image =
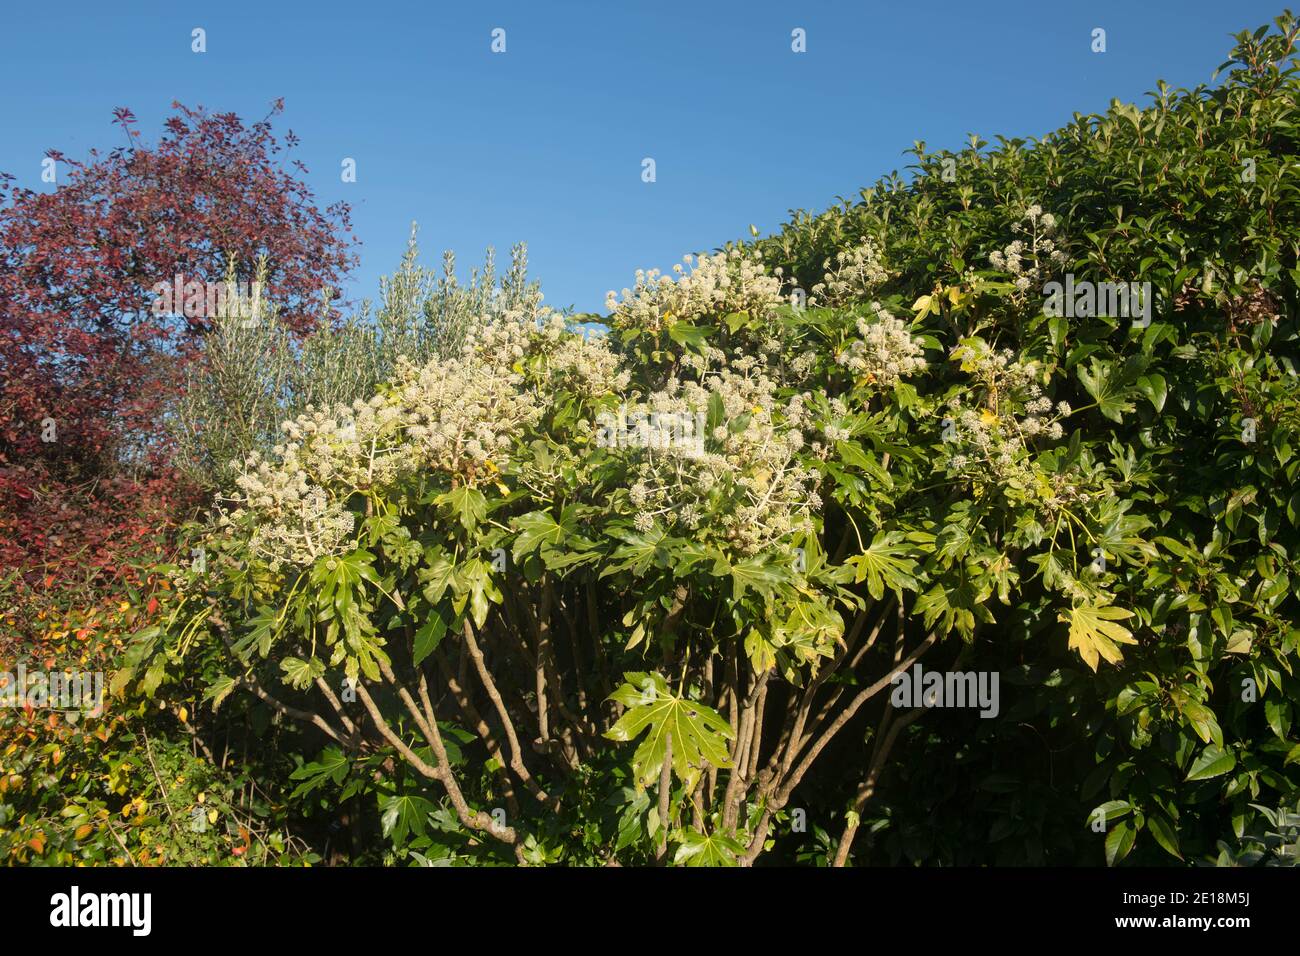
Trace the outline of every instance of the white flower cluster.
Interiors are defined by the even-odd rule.
[[[484,479],[499,470],[509,452],[510,445],[521,429],[537,420],[542,410],[539,400],[523,389],[523,375],[504,365],[476,359],[470,352],[456,364],[431,363],[417,370],[408,363],[400,364],[394,394],[399,403],[407,437],[413,445],[419,465],[451,473],[471,482]]]
[[[620,368],[620,357],[609,348],[603,337],[578,334],[567,330],[563,318],[553,314],[533,337],[531,349],[551,389],[564,389],[584,398],[594,398],[626,390],[630,381],[630,372]]]
[[[244,493],[243,506],[224,518],[223,524],[237,521],[246,514],[256,515],[257,522],[250,540],[250,550],[277,568],[284,563],[306,567],[319,558],[344,552],[354,529],[354,517],[340,500],[331,500],[324,488],[312,483],[296,462],[288,462],[283,469],[271,467],[269,463],[253,458],[236,482]]]
[[[798,453],[806,441],[802,429],[809,417],[801,394],[784,403],[777,401],[775,384],[751,358],[741,370],[731,369],[705,375],[701,382],[671,378],[664,389],[649,396],[643,407],[647,415],[684,417],[703,413],[717,395],[724,414],[705,439],[703,452],[671,445],[663,449],[639,448],[627,452],[632,480],[628,498],[637,510],[633,523],[646,532],[658,521],[681,534],[708,527],[726,545],[743,554],[755,554],[795,531],[810,526],[810,516],[823,504],[815,489],[818,475],[801,464]]]
[[[579,394],[604,395],[627,385],[627,374],[618,370],[618,360],[603,341],[565,331],[562,319],[500,316],[477,321],[468,331],[458,358],[417,367],[400,357],[392,385],[368,401],[324,411],[314,410],[282,425],[286,440],[265,460],[255,454],[245,462],[225,523],[248,521],[253,525],[253,547],[272,566],[307,566],[321,556],[345,552],[355,523],[347,504],[356,494],[384,488],[412,473],[442,472],[461,484],[495,481],[526,429],[538,421],[559,385]],[[526,369],[535,372],[531,385]]]
[[[1050,213],[1045,213],[1037,203],[1027,208],[1020,221],[1013,223],[1012,230],[1027,235],[1027,240],[1016,239],[1005,247],[990,254],[990,263],[996,268],[1012,275],[1016,289],[1022,293],[1041,286],[1051,271],[1050,266],[1062,266],[1069,260],[1056,233],[1057,219]]]
[[[980,339],[967,339],[952,350],[950,357],[960,363],[961,370],[970,375],[989,392],[995,406],[1000,395],[1019,394],[1036,387],[1040,371],[1036,363],[1016,361],[1014,352],[1007,347],[997,352]]]
[[[852,340],[836,357],[837,363],[847,368],[860,377],[883,388],[894,387],[904,378],[922,371],[926,366],[922,346],[910,333],[906,324],[892,315],[873,301],[874,318],[858,318],[857,328],[861,338]]]
[[[881,260],[881,252],[878,246],[869,239],[849,250],[840,250],[833,259],[827,259],[822,267],[826,270],[823,281],[812,288],[813,304],[822,304],[834,307],[865,299],[871,296],[877,288],[887,280],[889,275]]]
[[[654,270],[637,270],[634,288],[622,290],[622,301],[613,290],[607,294],[606,305],[615,328],[635,328],[657,333],[675,320],[692,322],[710,316],[718,317],[742,311],[761,318],[782,303],[780,275],[768,276],[759,254],[734,248],[715,255],[685,256],[683,262],[692,269],[685,274],[681,265],[674,267],[677,279]]]
[[[1054,403],[1043,393],[1034,364],[1015,362],[1008,349],[998,354],[980,343],[960,345],[953,354],[983,387],[984,397],[975,407],[966,406],[959,397],[948,402],[948,416],[944,422],[944,446],[947,451],[947,468],[979,484],[997,486],[1050,512],[1091,497],[1079,474],[1047,472],[1037,466],[1029,443],[1035,439],[1060,440],[1065,434],[1061,420],[1072,412],[1067,402]]]

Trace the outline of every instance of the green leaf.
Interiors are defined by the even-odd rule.
[[[1089,816],[1089,822],[1096,821],[1099,817],[1104,824],[1108,824],[1129,814],[1134,809],[1130,801],[1117,799],[1106,802],[1093,809]],[[1020,789],[1018,783],[1016,789]]]
[[[545,511],[536,511],[517,517],[513,523],[519,532],[513,546],[512,553],[516,562],[544,545],[559,546],[568,534],[568,529]]]
[[[380,803],[382,834],[391,838],[396,846],[405,842],[408,832],[420,837],[424,834],[428,816],[435,809],[433,804],[425,798],[411,795],[397,795],[381,799]]]
[[[332,781],[336,785],[341,784],[347,774],[351,763],[337,746],[330,746],[323,751],[315,762],[301,766],[290,774],[290,779],[304,781],[292,792],[291,797],[307,795],[328,781]]]
[[[733,587],[732,600],[739,601],[748,589],[752,589],[765,596],[771,596],[777,586],[789,577],[789,571],[779,564],[772,562],[767,555],[757,555],[747,558],[736,564],[731,564],[724,554],[718,552],[712,572],[716,576],[731,575]]]
[[[1225,751],[1217,745],[1211,744],[1204,749],[1194,762],[1185,779],[1190,782],[1209,779],[1227,773],[1236,766],[1236,759],[1232,751]]]
[[[453,588],[459,599],[468,596],[472,617],[476,626],[481,627],[485,624],[491,603],[501,604],[503,600],[503,596],[491,577],[490,564],[479,559],[470,559],[459,566],[453,582]]]
[[[1156,412],[1162,411],[1167,397],[1167,386],[1164,377],[1156,372],[1151,374],[1140,376],[1136,384],[1138,389],[1151,403]]]
[[[654,565],[663,566],[667,556],[664,549],[660,547],[666,534],[657,523],[648,533],[642,534],[629,529],[611,529],[610,535],[626,543],[614,551],[610,557],[610,563],[601,573],[601,578],[624,570],[629,570],[641,577]]]
[[[1147,817],[1147,825],[1157,843],[1169,853],[1180,860],[1184,859],[1180,851],[1177,830],[1169,819],[1159,812],[1155,812]]]
[[[1284,740],[1287,738],[1291,724],[1291,706],[1289,702],[1271,698],[1264,702],[1264,709],[1267,722],[1276,736]]]
[[[716,391],[711,393],[708,405],[706,424],[706,438],[711,437],[714,429],[724,424],[726,417],[725,404],[720,392]]]
[[[698,351],[706,344],[708,334],[714,331],[713,327],[697,327],[684,322],[676,322],[668,328],[669,336],[673,341],[694,351]]]
[[[441,599],[452,582],[456,569],[454,563],[446,553],[439,548],[426,551],[426,566],[419,569],[417,573],[419,579],[423,584],[423,596],[432,605],[436,605]]]
[[[439,496],[436,500],[444,514],[457,520],[468,533],[472,533],[487,515],[487,503],[483,494],[471,486],[463,485]]]
[[[1113,866],[1122,861],[1130,853],[1136,838],[1136,829],[1127,821],[1121,821],[1108,832],[1105,842],[1105,857],[1108,866]]]
[[[910,550],[909,546],[899,543],[905,540],[900,532],[882,532],[875,537],[869,547],[847,562],[857,566],[855,583],[866,580],[869,594],[877,600],[881,599],[886,587],[900,592],[904,589],[916,591],[919,586],[915,576],[917,565],[916,560],[905,556]]]
[[[629,741],[648,731],[633,756],[633,771],[640,787],[652,784],[658,779],[664,761],[668,734],[672,736],[672,770],[691,787],[704,767],[728,768],[730,764],[727,742],[734,736],[728,721],[713,709],[690,699],[673,695],[663,677],[656,673],[624,673],[625,682],[608,698],[624,705],[626,709],[621,718],[604,736],[615,741]]]
[[[734,839],[721,833],[703,834],[693,830],[687,830],[679,835],[680,843],[673,860],[675,865],[683,864],[689,867],[733,867],[738,865],[739,859],[745,852],[744,846]]]
[[[1194,701],[1189,701],[1183,704],[1183,712],[1191,724],[1194,731],[1203,743],[1214,743],[1221,747],[1223,743],[1223,737],[1221,728],[1213,711],[1204,705]]]
[[[305,689],[313,683],[316,678],[324,675],[324,665],[320,660],[313,658],[308,662],[294,657],[287,657],[281,661],[280,667],[284,673],[286,682],[291,686],[299,690]]]
[[[140,683],[140,689],[147,697],[152,697],[164,678],[166,672],[167,658],[163,655],[159,655],[150,665]]]
[[[432,610],[425,622],[414,635],[413,642],[413,665],[418,667],[436,648],[444,636],[447,630],[447,625],[441,614]]]
[[[1131,393],[1131,387],[1125,378],[1117,363],[1105,363],[1094,356],[1090,359],[1088,367],[1079,366],[1076,373],[1080,382],[1091,397],[1096,401],[1098,409],[1102,415],[1118,423],[1122,421],[1123,413],[1133,411],[1134,407],[1128,397]]]
[[[235,677],[223,676],[213,681],[204,693],[204,699],[212,701],[212,708],[214,713],[218,710],[221,704],[240,683]]]

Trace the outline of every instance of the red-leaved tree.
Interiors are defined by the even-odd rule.
[[[51,150],[61,182],[53,192],[40,193],[16,187],[12,176],[0,174],[0,576],[7,564],[49,567],[100,535],[86,525],[98,515],[122,522],[122,502],[67,501],[90,489],[119,498],[140,494],[135,480],[156,482],[167,461],[162,417],[206,322],[204,315],[163,315],[154,308],[160,282],[221,283],[231,256],[237,264],[237,280],[248,283],[263,256],[267,267],[263,296],[278,303],[280,320],[299,331],[308,327],[324,288],[335,288],[355,262],[349,207],[341,203],[320,209],[302,176],[307,168],[280,155],[298,143],[291,130],[281,143],[270,122],[284,107],[278,100],[266,118],[248,126],[234,114],[217,114],[176,104],[157,143],[145,142],[129,109],[116,109],[113,122],[126,134],[123,146],[78,161]],[[63,514],[81,526],[62,528]],[[57,542],[57,553],[43,553],[49,541]],[[140,511],[157,520],[153,503]]]

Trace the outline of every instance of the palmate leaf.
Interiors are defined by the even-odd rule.
[[[937,582],[926,592],[917,597],[914,610],[922,614],[925,628],[934,628],[939,634],[946,634],[955,629],[966,639],[972,639],[977,622],[992,623],[994,619],[987,607],[978,599],[970,584],[964,580],[954,584],[942,581]]]
[[[513,556],[516,562],[520,561],[523,557],[546,545],[556,549],[575,530],[576,522],[575,509],[571,506],[563,511],[559,521],[546,511],[536,511],[517,517],[513,523],[519,532],[512,549]]]
[[[350,763],[346,755],[337,747],[332,746],[325,749],[314,762],[303,765],[290,774],[290,779],[301,781],[292,794],[292,798],[310,794],[330,780],[336,785],[341,784],[346,776],[350,767]]]
[[[868,592],[878,601],[882,596],[886,587],[900,592],[904,589],[917,590],[919,585],[914,575],[917,567],[916,561],[909,557],[900,557],[908,553],[909,548],[902,543],[903,537],[899,532],[881,533],[876,535],[870,546],[857,556],[848,560],[857,566],[856,582],[867,581]]]
[[[316,678],[324,675],[324,663],[314,657],[306,661],[295,657],[287,657],[279,663],[285,676],[285,682],[296,689],[302,690],[308,687]]]
[[[422,836],[425,832],[428,815],[435,810],[434,804],[422,797],[411,795],[394,795],[380,798],[381,824],[383,834],[391,838],[396,846],[404,843],[408,833],[417,836]]]
[[[1069,624],[1069,647],[1078,651],[1084,661],[1094,671],[1098,669],[1099,658],[1103,657],[1111,663],[1119,663],[1122,659],[1122,654],[1117,644],[1138,644],[1128,629],[1115,622],[1132,617],[1132,612],[1119,607],[1084,604],[1059,613],[1058,620]]]
[[[487,501],[483,494],[471,486],[464,485],[437,496],[436,502],[444,516],[458,521],[466,531],[472,534],[475,528],[485,519],[487,512]]]
[[[751,588],[766,597],[770,597],[777,586],[790,577],[788,569],[772,561],[766,555],[755,555],[732,565],[722,552],[714,551],[715,561],[712,571],[713,575],[721,577],[730,575],[733,587],[732,600],[737,602]]]
[[[633,772],[639,786],[651,785],[658,779],[664,761],[667,735],[672,736],[672,769],[681,780],[692,786],[706,765],[724,769],[730,767],[727,742],[734,734],[727,720],[715,710],[690,699],[673,696],[665,679],[658,673],[631,672],[624,674],[625,682],[609,697],[627,708],[621,718],[604,736],[615,741],[629,741],[647,732],[633,756]]]
[[[1092,356],[1086,369],[1081,363],[1076,373],[1080,382],[1088,393],[1096,402],[1098,410],[1103,416],[1118,423],[1122,422],[1123,414],[1132,412],[1135,406],[1131,400],[1134,390],[1133,377],[1129,368],[1116,362],[1104,362]]]
[[[734,839],[721,833],[703,834],[693,830],[688,830],[681,834],[681,842],[674,856],[673,863],[677,865],[684,864],[689,867],[732,867],[738,865],[738,859],[745,851],[744,846]]]
[[[610,555],[609,563],[601,573],[600,578],[628,569],[638,576],[643,576],[653,566],[664,567],[667,561],[667,550],[662,545],[666,533],[657,523],[648,533],[642,534],[629,528],[615,528],[610,530],[609,535],[625,543]]]

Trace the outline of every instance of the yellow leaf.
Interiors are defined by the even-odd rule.
[[[219,815],[217,809],[212,809],[208,811],[207,817],[210,824],[215,824],[217,820]]]
[[[1069,624],[1069,647],[1079,652],[1083,660],[1094,671],[1098,669],[1099,658],[1104,657],[1108,662],[1118,664],[1122,659],[1122,654],[1117,644],[1138,644],[1128,629],[1114,622],[1132,617],[1132,612],[1119,607],[1107,606],[1082,605],[1058,614],[1058,619]]]
[[[188,717],[188,713],[187,709],[182,705],[177,712],[182,723],[187,722]]]
[[[989,425],[997,424],[999,420],[998,416],[988,409],[986,408],[981,411],[981,420],[984,424]]]
[[[77,828],[75,832],[75,838],[79,841],[84,840],[93,830],[93,825],[88,823]]]

